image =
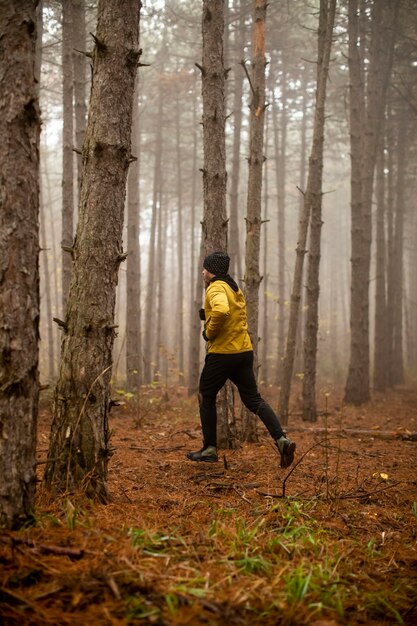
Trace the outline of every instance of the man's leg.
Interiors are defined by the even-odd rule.
[[[266,427],[271,436],[275,441],[281,457],[281,467],[288,467],[293,461],[296,444],[288,439],[282,428],[278,418],[272,408],[261,396],[258,390],[256,381],[253,370],[253,352],[242,353],[242,360],[230,378],[234,382],[238,388],[242,401],[248,409],[259,417]]]
[[[238,388],[242,401],[248,409],[259,417],[266,427],[273,439],[278,439],[284,435],[281,425],[276,414],[270,406],[261,396],[258,390],[256,381],[253,370],[253,352],[246,352],[241,355],[242,359],[238,367],[230,378],[234,382]]]
[[[198,461],[213,461],[217,460],[217,419],[216,400],[217,394],[226,382],[227,378],[227,359],[224,355],[212,354],[208,354],[200,377],[199,390],[199,403],[200,415],[203,437],[203,447],[200,451],[187,453],[187,457],[191,460]]]

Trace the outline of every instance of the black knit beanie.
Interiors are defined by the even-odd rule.
[[[213,253],[209,255],[205,258],[203,263],[203,267],[211,273],[217,276],[222,276],[227,275],[230,261],[230,257],[225,253],[219,251]]]

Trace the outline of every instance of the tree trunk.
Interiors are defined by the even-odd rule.
[[[326,90],[336,5],[336,0],[320,0],[319,34],[318,39],[318,69],[317,80],[316,113],[314,129],[313,144],[309,167],[309,183],[307,187],[306,200],[310,206],[310,232],[307,277],[307,291],[306,304],[307,308],[304,349],[304,371],[302,395],[303,399],[303,419],[309,421],[316,421],[317,417],[316,400],[316,376],[317,340],[319,321],[319,313],[318,309],[320,288],[319,277],[321,250],[322,204],[322,183],[325,115]]]
[[[309,80],[309,69],[306,65],[303,70],[302,85],[302,117],[300,137],[300,160],[299,189],[303,191],[299,197],[299,221],[302,220],[302,216],[304,208],[304,192],[306,188],[307,168],[307,132],[308,112],[309,96],[308,92]],[[293,377],[295,372],[300,373],[304,371],[303,342],[305,323],[305,315],[303,314],[305,293],[302,288],[300,291],[300,301],[298,307],[298,318],[295,344],[294,348],[295,352],[293,370]],[[304,262],[303,266],[300,285],[302,284],[304,273]],[[291,303],[290,308],[289,319],[291,316]],[[287,338],[289,333],[289,327],[287,333]],[[283,368],[286,366],[284,362]],[[288,419],[288,416],[283,419]]]
[[[225,152],[225,81],[226,75],[223,56],[224,22],[224,0],[203,0],[202,30],[203,44],[202,66],[200,67],[202,75],[203,123],[203,142],[204,152],[203,185],[204,216],[202,221],[204,254],[206,255],[215,251],[227,251],[226,183]],[[227,383],[219,395],[217,405],[217,443],[219,448],[232,448],[236,446],[237,437],[233,411],[230,411],[230,383]]]
[[[239,226],[239,190],[240,168],[241,132],[242,126],[242,106],[243,84],[243,71],[236,71],[233,93],[233,131],[232,158],[230,182],[230,204],[229,241],[230,273],[239,277],[243,277],[240,245]],[[237,8],[240,12],[240,16],[237,28],[235,34],[235,56],[243,56],[246,39],[245,14],[242,9],[240,0]]]
[[[70,286],[72,269],[72,258],[74,210],[74,176],[73,127],[73,67],[72,8],[72,0],[68,0],[62,4],[62,66],[63,88],[63,155],[62,178],[62,234],[61,238],[62,254],[62,306],[63,316],[65,314]]]
[[[321,0],[318,34],[318,54],[316,99],[314,119],[313,140],[309,162],[308,178],[303,207],[300,217],[299,230],[290,306],[290,312],[280,398],[280,416],[284,423],[288,423],[289,401],[294,363],[298,320],[301,297],[303,268],[310,217],[316,232],[316,240],[309,240],[316,248],[309,251],[315,257],[316,265],[310,264],[310,276],[308,304],[312,306],[311,317],[306,319],[306,341],[310,330],[305,359],[310,358],[309,367],[309,388],[305,389],[305,399],[314,410],[315,402],[311,401],[310,388],[314,393],[317,325],[318,289],[318,275],[320,252],[321,206],[322,198],[322,182],[326,93],[335,9],[335,0],[330,0],[329,6],[326,0]]]
[[[158,109],[155,148],[152,211],[151,225],[149,237],[148,270],[145,310],[143,354],[143,382],[146,384],[152,383],[154,371],[154,364],[153,360],[156,355],[153,349],[155,336],[155,314],[156,292],[155,282],[156,268],[155,252],[156,246],[156,233],[158,213],[161,202],[162,170],[162,154],[164,102],[164,96],[160,80],[158,92]]]
[[[138,78],[137,76],[132,119],[132,155],[135,159],[130,166],[128,177],[127,200],[127,249],[126,294],[126,362],[127,384],[128,390],[138,391],[142,377],[141,356],[141,304],[140,300],[141,280],[140,245],[139,241],[140,229],[140,195],[139,191],[140,171],[140,138],[139,115]]]
[[[77,233],[74,249],[74,264],[65,322],[60,373],[54,397],[53,416],[45,479],[47,484],[61,491],[78,488],[90,496],[105,502],[107,496],[106,479],[109,454],[109,438],[108,417],[110,401],[110,383],[114,337],[114,317],[116,289],[120,262],[125,258],[122,248],[123,216],[127,174],[130,159],[132,110],[136,70],[139,56],[138,43],[140,4],[137,0],[126,0],[122,5],[116,0],[99,0],[98,18],[93,55],[93,78],[88,120],[83,150],[83,177]]]
[[[264,142],[265,92],[265,26],[267,5],[265,0],[254,0],[254,11],[252,49],[252,76],[250,82],[252,96],[250,106],[249,173],[248,182],[246,229],[245,267],[245,297],[246,301],[248,326],[254,353],[254,370],[257,378],[258,360],[258,345],[259,287],[261,280],[259,269],[261,230],[262,219],[261,215],[262,199],[262,171],[264,160],[263,146]],[[257,430],[257,418],[245,408],[242,411],[242,438],[247,441],[254,442],[258,441]]]
[[[358,49],[358,0],[351,0],[349,4],[349,70],[351,82],[350,91],[351,156],[352,171],[351,176],[351,211],[352,215],[351,240],[352,251],[351,292],[351,349],[348,375],[345,392],[345,402],[358,405],[368,401],[370,397],[369,346],[369,289],[372,225],[372,201],[373,183],[379,130],[383,118],[386,91],[391,70],[398,9],[398,2],[394,10],[394,16],[390,24],[384,22],[387,18],[385,11],[391,16],[390,5],[380,2],[373,3],[370,19],[372,27],[368,63]],[[365,64],[367,68],[366,98],[363,78]]]
[[[269,258],[268,231],[266,226],[263,231],[263,286],[262,329],[261,355],[259,373],[262,381],[267,385],[269,381],[269,365],[268,361],[269,343],[269,295],[268,291],[269,281]],[[269,173],[268,168],[264,168],[264,181],[263,185],[264,191],[264,210],[263,220],[266,225],[269,221],[268,217],[269,211]],[[268,117],[266,117],[265,124],[265,159],[267,162],[269,151],[268,140],[269,132]]]
[[[184,267],[183,269],[184,249],[183,241],[184,239],[183,226],[182,167],[181,138],[182,134],[181,129],[181,113],[182,107],[178,93],[177,91],[176,102],[176,165],[177,169],[176,173],[177,191],[177,269],[177,312],[176,319],[177,325],[175,331],[176,344],[175,351],[177,360],[178,374],[178,381],[180,385],[184,385],[184,300],[183,293]]]
[[[18,6],[6,0],[0,0],[0,126],[0,170],[1,186],[0,209],[0,487],[0,527],[11,529],[20,527],[33,519],[35,489],[36,431],[39,385],[38,376],[39,304],[39,272],[38,268],[39,246],[38,220],[39,216],[39,144],[40,122],[35,71],[37,14],[35,0],[21,0]]]
[[[73,77],[74,99],[75,127],[75,146],[77,151],[81,151],[84,139],[87,113],[86,96],[86,87],[87,83],[86,70],[87,64],[84,52],[86,47],[85,3],[85,0],[71,0],[72,4],[72,14],[73,18],[72,22],[73,48]],[[82,166],[82,162],[81,155],[77,155],[77,188],[78,192],[77,196],[79,205],[79,196],[81,188]]]
[[[203,290],[203,283],[201,279],[201,272],[204,256],[203,244],[200,230],[199,237],[196,237],[196,177],[192,176],[191,203],[191,252],[190,256],[191,260],[191,296],[190,300],[193,304],[191,310],[189,351],[188,384],[188,395],[190,396],[198,391],[200,362],[200,356],[201,334],[200,329],[201,323],[198,312],[201,307]],[[192,160],[193,166],[193,172],[197,171],[197,100],[195,96],[193,110],[193,156]],[[197,250],[199,250],[197,266],[196,264]]]
[[[41,261],[42,261],[43,275],[40,276],[40,292],[44,291],[45,310],[40,309],[40,322],[41,330],[40,335],[41,339],[40,344],[40,364],[42,364],[42,336],[46,336],[44,353],[46,350],[48,363],[46,381],[50,383],[55,380],[54,337],[54,326],[52,320],[52,308],[51,279],[47,241],[46,216],[46,211],[42,187],[41,176],[39,179],[39,217]],[[43,11],[43,4],[41,0],[37,6],[37,33],[36,52],[35,77],[37,84],[37,97],[39,98],[41,74],[42,56]],[[42,323],[42,317],[44,321],[45,332],[43,332]],[[40,375],[42,375],[42,370],[40,366]]]
[[[396,189],[395,216],[394,247],[393,263],[394,263],[393,273],[394,285],[394,299],[390,304],[393,308],[393,318],[394,324],[392,357],[393,355],[392,368],[392,378],[390,382],[393,385],[405,383],[403,345],[403,312],[404,278],[403,260],[404,252],[404,236],[405,202],[404,192],[405,188],[405,172],[407,160],[407,121],[408,117],[405,111],[399,116],[398,125],[398,138],[397,147],[398,155]]]
[[[385,217],[385,199],[384,168],[385,166],[383,133],[379,144],[376,165],[376,275],[375,298],[375,320],[374,343],[374,365],[373,386],[375,390],[382,391],[386,388],[388,383],[387,371],[387,342],[388,338],[387,329],[386,273]]]
[[[285,191],[286,179],[287,122],[287,78],[285,62],[283,58],[282,67],[282,76],[281,87],[282,91],[281,100],[281,105],[282,109],[280,119],[278,117],[278,109],[275,103],[273,107],[273,123],[274,143],[276,166],[276,178],[278,213],[278,329],[278,348],[277,346],[278,379],[279,385],[281,381],[284,353],[285,335],[285,309],[286,291],[285,270],[286,254],[285,249],[286,245],[286,195]]]

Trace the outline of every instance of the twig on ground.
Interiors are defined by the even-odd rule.
[[[37,542],[29,538],[15,537],[4,534],[0,534],[0,540],[14,548],[13,547],[17,545],[25,545],[38,551],[58,555],[66,556],[76,560],[83,558],[86,552],[82,549],[59,546],[55,545],[37,544]]]

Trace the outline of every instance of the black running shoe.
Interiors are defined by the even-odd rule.
[[[218,460],[217,452],[216,447],[212,446],[208,446],[198,451],[194,452],[188,452],[186,456],[190,460],[197,462],[217,462]]]
[[[281,457],[281,461],[280,464],[281,468],[287,468],[293,463],[296,446],[295,442],[292,441],[285,436],[283,436],[276,440],[276,444]]]

